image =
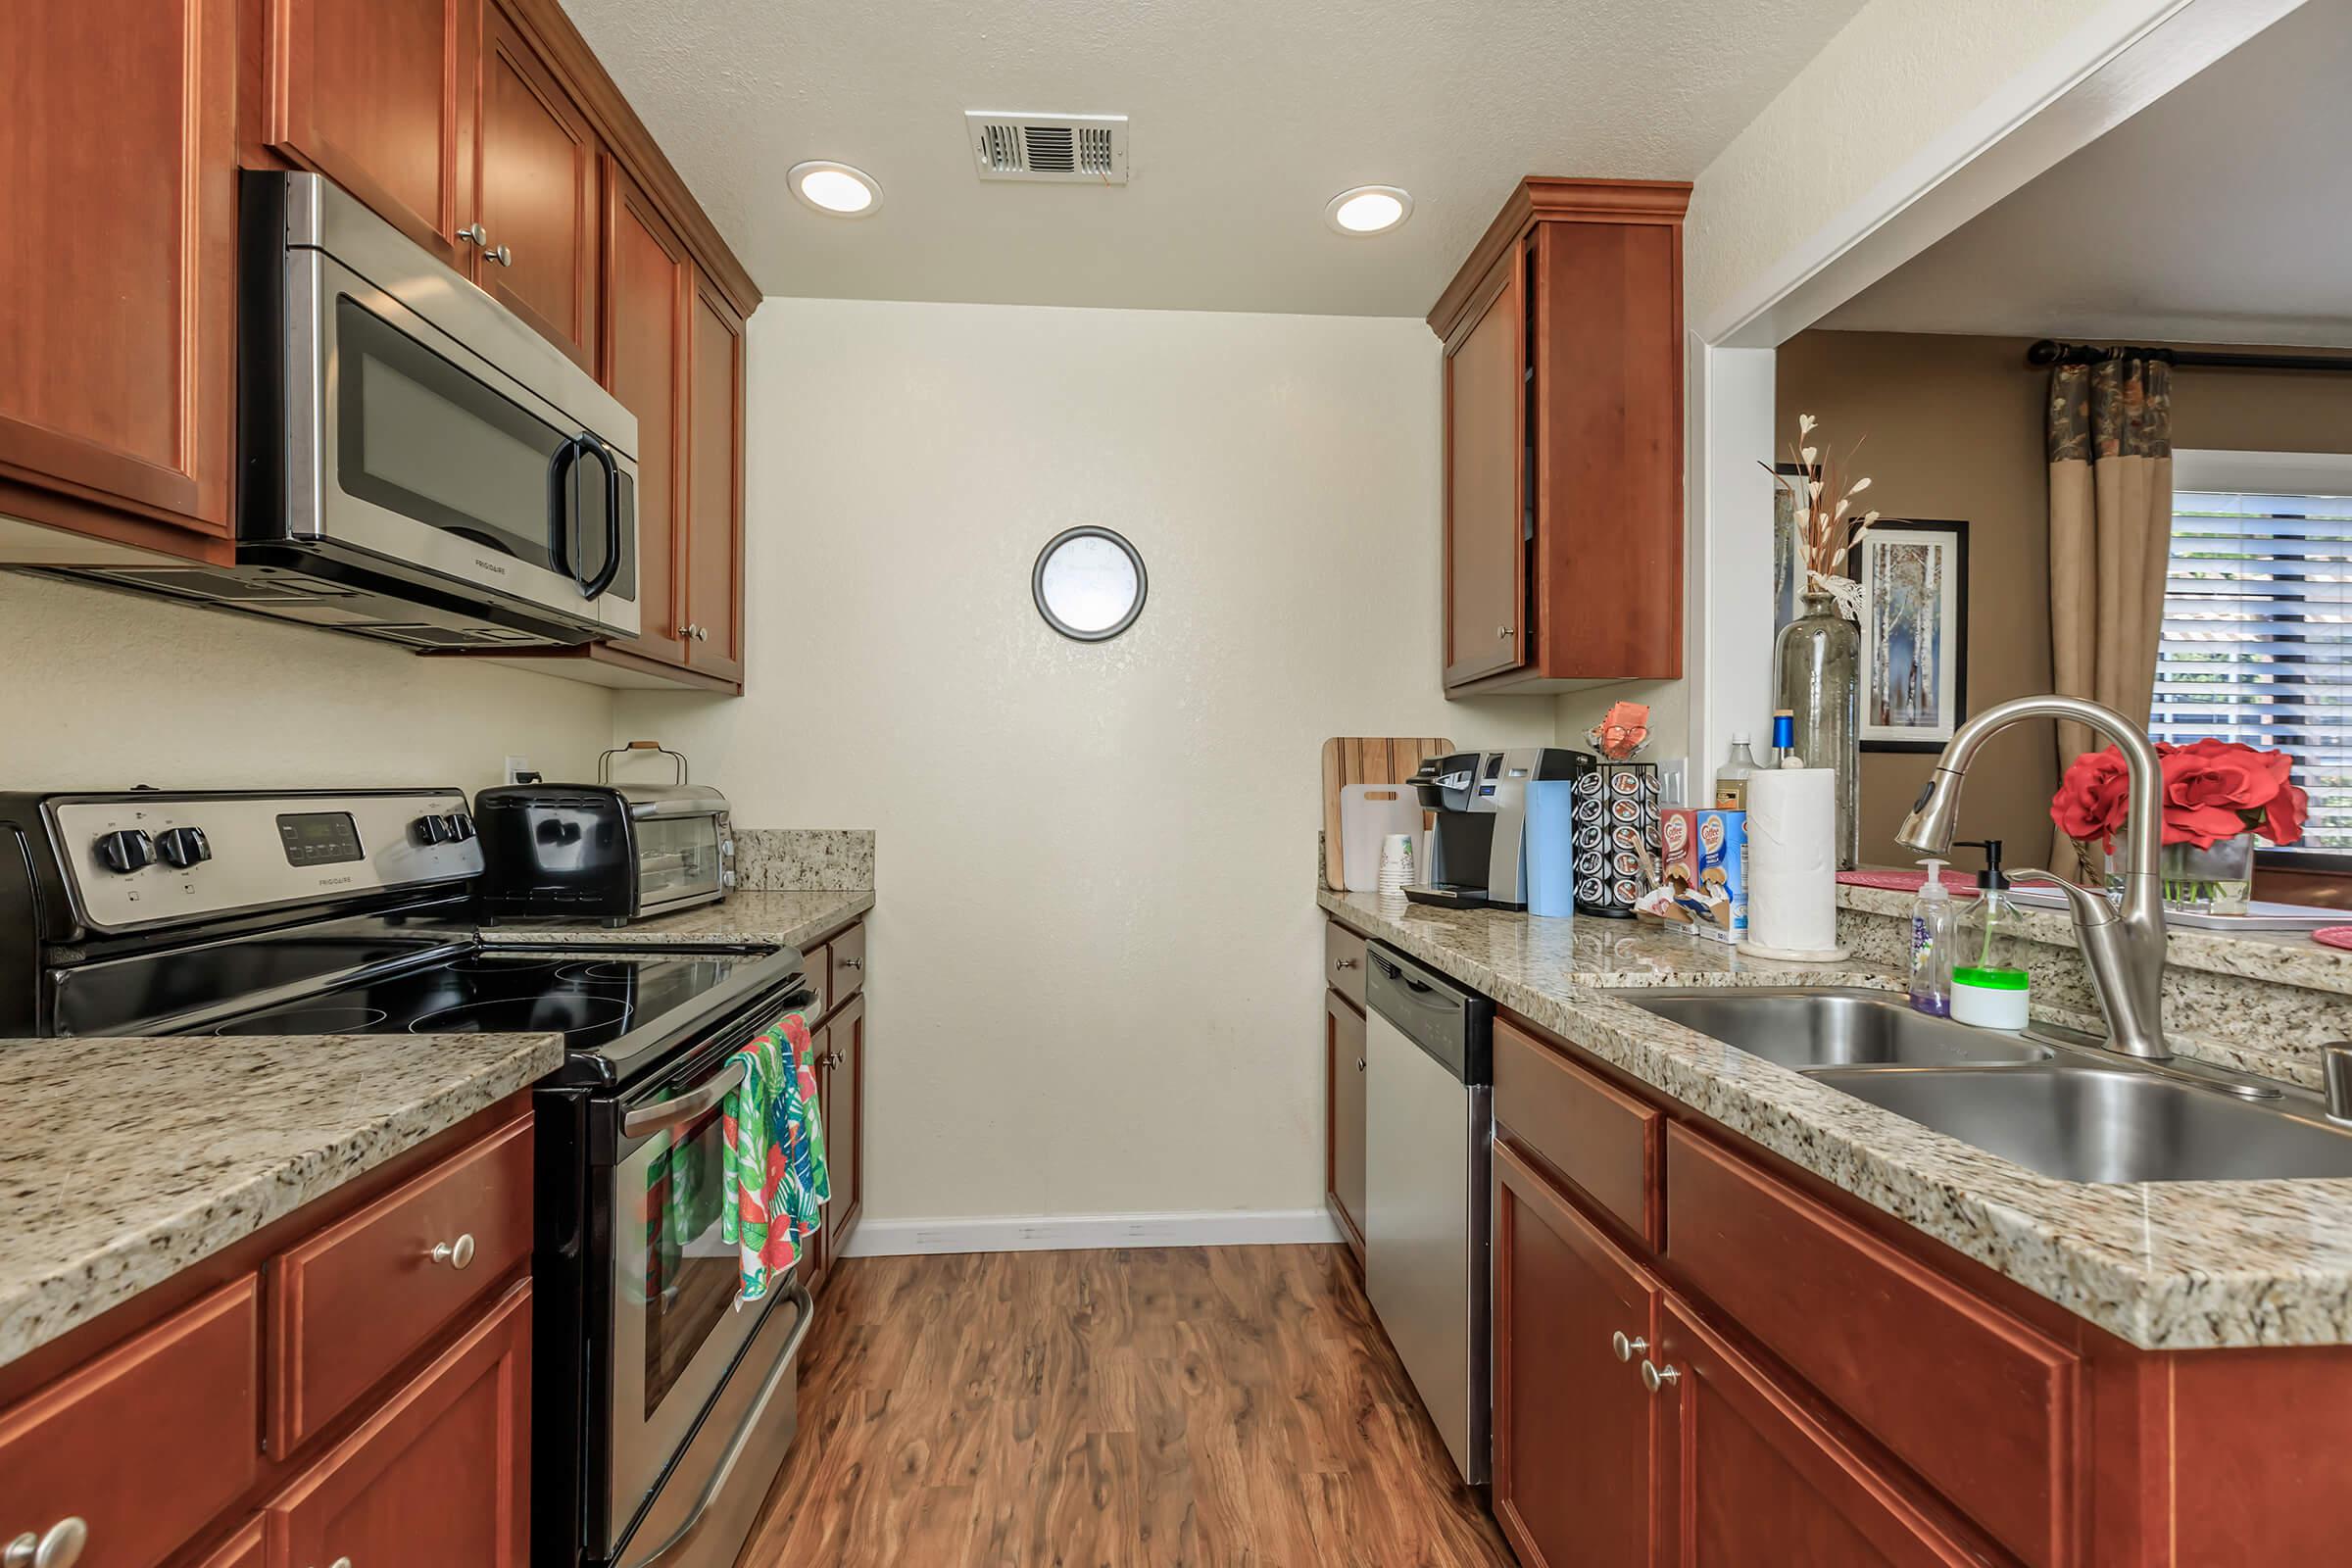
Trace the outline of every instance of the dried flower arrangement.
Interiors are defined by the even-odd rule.
[[[1819,421],[1811,415],[1799,415],[1796,439],[1789,448],[1790,465],[1798,473],[1782,473],[1763,464],[1774,475],[1776,485],[1789,495],[1800,530],[1801,548],[1810,590],[1834,593],[1852,614],[1858,592],[1844,566],[1853,547],[1881,515],[1877,510],[1856,511],[1856,499],[1871,488],[1873,480],[1866,475],[1846,480],[1862,443],[1859,439],[1841,455],[1827,449],[1815,434]]]

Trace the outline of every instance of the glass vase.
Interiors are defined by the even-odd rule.
[[[1834,768],[1837,810],[1836,844],[1838,870],[1853,869],[1859,860],[1858,778],[1859,628],[1838,612],[1832,595],[1809,591],[1801,597],[1801,614],[1781,630],[1776,645],[1778,706],[1793,713],[1794,751],[1807,766]]]
[[[2219,840],[2205,850],[2188,843],[2165,845],[2161,848],[2159,864],[2164,906],[2168,910],[2228,915],[2248,915],[2257,836],[2249,832]],[[2109,893],[2120,897],[2124,861],[2120,852],[2107,856]]]

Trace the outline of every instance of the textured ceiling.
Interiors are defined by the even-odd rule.
[[[2320,0],[2302,7],[2103,137],[2045,172],[1817,323],[1835,329],[2339,346],[2352,346],[2352,3]]]
[[[1528,173],[1691,178],[1860,6],[1860,0],[1201,0],[1112,5],[1080,0],[820,5],[802,0],[564,0],[567,10],[764,290],[776,294],[1096,306],[1422,316],[1519,176]],[[980,182],[961,132],[964,109],[1129,114],[1133,182],[1124,188]],[[786,189],[785,171],[808,158],[846,161],[879,178],[886,205],[861,220],[828,219],[802,208]],[[1405,226],[1379,238],[1341,237],[1323,224],[1329,197],[1363,182],[1404,185],[1417,204]]]

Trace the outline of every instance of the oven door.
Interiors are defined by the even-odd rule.
[[[730,1044],[692,1053],[685,1065],[619,1105],[620,1149],[609,1175],[612,1294],[610,1446],[607,1509],[613,1544],[624,1538],[718,1395],[770,1310],[797,1292],[797,1280],[777,1281],[767,1299],[738,1307],[738,1250],[721,1239],[724,1098],[741,1081]],[[749,1037],[776,1014],[812,1000],[797,990],[728,1034],[735,1043]],[[739,1374],[760,1383],[769,1369],[754,1367]]]
[[[336,221],[321,235],[333,249],[290,245],[283,254],[285,503],[281,537],[336,559],[476,594],[524,602],[586,637],[637,632],[635,420],[592,379],[477,289],[368,216],[342,218],[340,192],[318,193]]]

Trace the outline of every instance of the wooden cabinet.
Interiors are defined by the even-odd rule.
[[[480,285],[592,372],[598,368],[596,341],[601,322],[598,267],[604,217],[601,193],[602,149],[598,137],[572,97],[504,11],[492,3],[483,18],[475,213],[486,234],[467,260]]]
[[[1327,990],[1324,997],[1325,1024],[1324,1054],[1327,1099],[1326,1154],[1326,1200],[1360,1267],[1364,1252],[1363,1222],[1365,1200],[1366,1090],[1366,1018],[1340,991]]]
[[[265,0],[267,140],[270,151],[328,177],[444,262],[466,272],[476,249],[459,235],[476,220],[475,113],[483,0]]]
[[[92,543],[75,557],[74,535],[48,535],[54,561],[101,559],[120,543],[224,561],[232,528],[236,24],[234,0],[78,0],[75,4],[12,6],[0,54],[0,188],[8,192],[9,264],[0,303],[0,511],[71,530]]]
[[[617,161],[607,158],[604,180],[603,384],[638,418],[638,575],[639,634],[618,647],[667,663],[684,663],[678,604],[685,467],[681,460],[681,436],[685,426],[686,334],[695,270],[682,239]]]
[[[1652,1354],[1664,1415],[1664,1560],[1684,1568],[1808,1563],[1917,1568],[1982,1563],[1992,1559],[1944,1528],[1898,1480],[1840,1441],[1831,1429],[1676,1298],[1667,1298]]]
[[[866,960],[866,932],[862,922],[839,934],[823,950],[829,976],[829,994],[832,1005],[844,1003],[863,988]]]
[[[1428,318],[1445,344],[1445,684],[1447,691],[1550,690],[1633,678],[1681,676],[1683,581],[1681,224],[1690,186],[1682,182],[1530,179],[1519,187]],[[1598,595],[1610,612],[1590,612]]]
[[[1556,1192],[1533,1164],[1499,1141],[1494,1147],[1493,1345],[1494,1430],[1493,1499],[1495,1516],[1525,1568],[1561,1568],[1589,1562],[1638,1568],[1657,1561],[1658,1402],[1643,1388],[1639,1362],[1657,1338],[1658,1288],[1648,1275]],[[1616,1351],[1619,1335],[1628,1348],[1624,1359]]]
[[[740,681],[744,670],[742,502],[743,459],[744,321],[714,286],[698,273],[688,331],[688,420],[683,460],[687,466],[682,595],[686,621],[686,662],[691,669],[723,679]]]
[[[488,1568],[526,1568],[528,1551],[529,1284],[524,1282],[269,1506],[268,1513],[276,1559],[284,1564],[460,1563]]]
[[[258,1517],[250,1521],[212,1554],[203,1559],[195,1568],[264,1568],[267,1561],[265,1521]]]
[[[825,1069],[819,1080],[831,1195],[826,1226],[831,1250],[837,1257],[856,1228],[862,1210],[862,1121],[863,1117],[866,1004],[860,997],[844,1004],[828,1026],[828,1045]]]

